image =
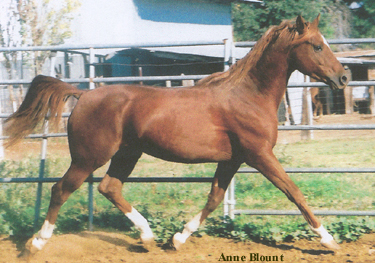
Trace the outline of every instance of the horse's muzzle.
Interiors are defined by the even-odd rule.
[[[349,81],[346,75],[342,75],[339,79],[339,81],[341,85],[342,88],[345,88],[347,85]]]
[[[347,85],[349,81],[347,76],[344,74],[341,75],[336,77],[330,78],[327,84],[329,85],[332,90],[335,90],[344,89]]]

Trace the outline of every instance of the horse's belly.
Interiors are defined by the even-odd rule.
[[[158,158],[171,161],[187,163],[210,162],[217,162],[231,159],[232,151],[229,139],[217,137],[212,138],[208,137],[198,139],[194,136],[190,137],[180,137],[170,138],[166,140],[149,140],[151,139],[142,140],[142,147],[144,152]]]

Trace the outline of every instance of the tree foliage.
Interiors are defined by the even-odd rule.
[[[20,17],[22,41],[24,44],[36,46],[64,44],[64,39],[70,38],[72,34],[70,27],[70,24],[73,18],[73,12],[79,8],[80,4],[78,0],[66,0],[62,1],[61,6],[56,9],[56,1],[54,5],[50,0],[35,1],[37,0],[18,0],[18,13]]]
[[[272,25],[278,25],[284,20],[295,19],[297,15],[302,14],[306,20],[311,20],[314,18],[320,13],[324,6],[324,2],[322,0],[316,1],[310,1],[288,0],[283,1],[273,0],[264,1],[264,5],[255,5],[243,3],[234,3],[232,9],[232,15],[235,37],[236,41],[246,41],[259,39],[268,28]],[[326,19],[322,19],[323,22]]]
[[[372,38],[375,37],[375,1],[371,0],[354,1],[348,0],[343,1],[349,6],[352,6],[352,37],[368,37]]]
[[[234,3],[232,7],[232,17],[234,29],[234,36],[236,41],[254,41],[260,38],[263,33],[272,25],[278,25],[284,20],[294,19],[301,14],[307,20],[311,21],[320,13],[321,17],[319,26],[323,34],[328,38],[366,37],[374,37],[375,31],[375,1],[371,0],[360,1],[360,8],[353,9],[351,4],[356,1],[346,0],[320,0],[316,1],[304,0],[286,0],[282,1],[274,0],[265,0],[263,5],[243,3]]]
[[[65,39],[71,37],[72,33],[70,27],[73,16],[73,12],[77,10],[80,6],[79,0],[65,0],[61,1],[39,0],[8,0],[8,16],[5,23],[0,24],[0,43],[3,47],[28,46],[42,46],[63,44]],[[40,74],[42,66],[50,52],[36,52],[32,57],[34,61],[35,69],[35,74]],[[14,60],[16,53],[8,53],[4,52],[7,61]]]

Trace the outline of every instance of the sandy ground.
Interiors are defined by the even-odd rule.
[[[165,250],[159,245],[152,246],[150,251],[145,250],[136,239],[118,233],[98,232],[83,232],[76,234],[67,234],[52,237],[43,250],[35,254],[29,261],[30,263],[91,262],[153,262],[157,263],[168,262],[260,262],[285,262],[353,262],[359,263],[375,262],[375,234],[366,235],[356,242],[342,243],[340,251],[334,252],[326,249],[320,245],[318,240],[312,241],[302,240],[291,243],[279,243],[273,246],[250,242],[240,242],[236,243],[231,240],[206,236],[200,238],[196,237],[191,237],[179,252]],[[27,262],[26,257],[21,255],[26,241],[16,242],[6,237],[0,237],[0,263]]]

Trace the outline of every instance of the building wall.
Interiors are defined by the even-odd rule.
[[[139,43],[162,42],[193,41],[215,41],[227,38],[232,39],[231,14],[231,6],[229,0],[227,4],[218,3],[213,1],[193,0],[189,1],[179,0],[97,0],[94,5],[92,0],[81,0],[82,4],[79,12],[73,22],[73,27],[74,36],[66,43],[81,44],[107,44],[130,43],[135,44]]]

